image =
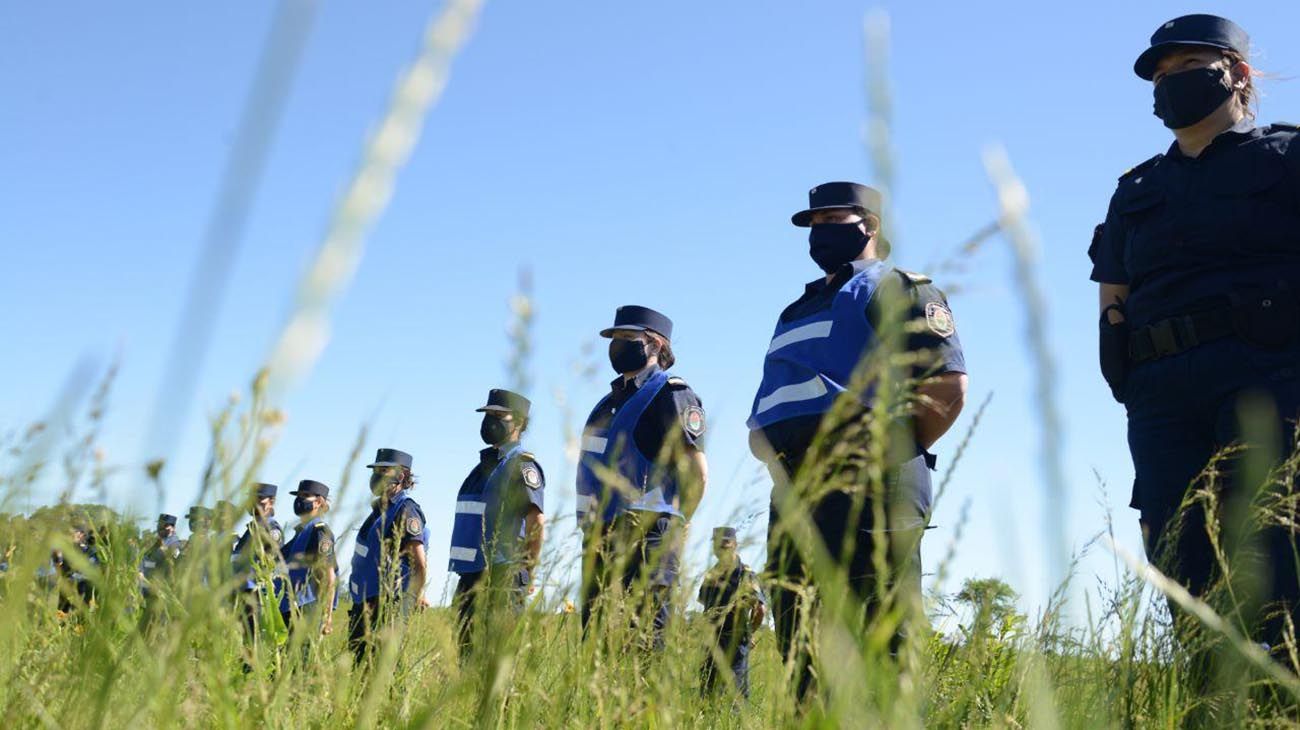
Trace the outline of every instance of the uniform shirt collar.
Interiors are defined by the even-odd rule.
[[[868,258],[849,262],[840,267],[828,282],[824,276],[805,285],[805,294],[810,294],[830,285],[841,286],[849,279],[880,261],[874,258]]]
[[[500,461],[506,453],[507,453],[517,445],[518,441],[512,441],[498,446],[490,446],[480,451],[480,459],[482,464],[494,464]]]
[[[1253,121],[1247,117],[1243,117],[1235,124],[1215,137],[1197,158],[1190,158],[1182,152],[1176,139],[1171,145],[1167,154],[1170,158],[1182,160],[1189,159],[1204,159],[1207,154],[1218,147],[1236,142],[1242,139],[1256,134],[1257,128]]]
[[[620,376],[611,382],[611,388],[613,392],[618,393],[624,391],[631,391],[639,389],[647,380],[661,369],[657,364],[648,368],[633,378],[630,382],[626,381],[624,377]]]

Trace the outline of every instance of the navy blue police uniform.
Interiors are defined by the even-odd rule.
[[[781,503],[793,487],[834,472],[841,488],[799,499],[833,558],[847,567],[850,584],[869,612],[877,608],[873,553],[876,535],[887,540],[892,584],[907,583],[920,594],[920,533],[929,519],[934,458],[917,443],[911,422],[891,423],[888,467],[885,479],[886,525],[875,525],[873,507],[864,504],[870,467],[866,448],[839,451],[800,474],[822,430],[825,444],[866,443],[859,418],[874,402],[874,384],[856,382],[861,364],[875,349],[879,330],[901,311],[904,336],[901,346],[914,355],[911,377],[917,380],[940,374],[966,372],[965,361],[947,297],[926,276],[896,269],[877,259],[857,260],[868,240],[856,223],[811,224],[812,214],[816,210],[847,209],[879,217],[880,193],[856,183],[826,183],[809,191],[810,207],[791,218],[796,226],[810,226],[810,253],[828,275],[806,285],[804,293],[781,313],[765,359],[763,377],[749,416],[751,451],[769,466],[774,484],[769,516],[767,569],[781,585],[811,580],[797,546],[781,527]],[[800,593],[778,588],[772,589],[773,615],[781,654],[798,665],[798,695],[803,697],[810,690],[813,676],[806,649],[797,645]],[[823,424],[828,413],[853,403],[856,409],[839,412],[835,422]],[[888,243],[877,237],[878,253],[888,253]]]
[[[250,642],[256,635],[261,608],[262,591],[269,590],[277,594],[284,589],[283,583],[284,567],[281,557],[283,538],[283,529],[273,515],[264,518],[257,515],[254,507],[254,517],[247,524],[244,531],[236,541],[231,554],[231,563],[234,574],[240,582],[237,601],[243,616],[245,629]],[[254,500],[276,497],[278,486],[267,483],[256,483],[254,491]],[[270,585],[265,584],[268,576],[272,579]]]
[[[755,573],[737,557],[732,563],[717,563],[704,575],[697,597],[703,608],[712,633],[712,642],[701,669],[702,690],[706,695],[715,692],[718,686],[718,678],[723,672],[720,667],[724,665],[730,681],[742,697],[749,698],[749,658],[753,642],[753,613],[757,604],[765,604],[766,600]],[[721,539],[730,540],[733,551],[737,536],[734,528],[724,527],[714,530],[715,542]]]
[[[458,492],[449,553],[449,570],[459,576],[453,599],[457,611],[461,655],[467,656],[472,646],[472,627],[476,611],[484,601],[502,598],[513,612],[521,611],[532,579],[530,559],[527,553],[526,517],[534,511],[544,513],[545,475],[535,456],[524,449],[518,440],[508,440],[509,430],[519,424],[526,424],[532,403],[525,397],[502,388],[489,391],[487,404],[475,411],[485,413],[480,435],[490,446],[480,451],[478,463],[463,482]],[[499,416],[510,416],[507,422]]]
[[[1293,422],[1300,407],[1300,149],[1297,126],[1281,124],[1259,127],[1246,118],[1220,134],[1195,158],[1184,154],[1177,144],[1121,175],[1104,223],[1096,228],[1090,250],[1093,282],[1128,286],[1128,299],[1106,308],[1119,310],[1124,321],[1112,324],[1109,310],[1101,317],[1100,348],[1103,375],[1128,415],[1128,438],[1135,474],[1130,506],[1139,512],[1149,555],[1199,596],[1210,584],[1215,563],[1203,508],[1180,509],[1191,485],[1216,452],[1241,438],[1237,410],[1243,394],[1256,392],[1269,398],[1276,410],[1280,450],[1292,443]],[[1158,61],[1172,49],[1198,45],[1247,55],[1249,42],[1244,31],[1222,17],[1195,14],[1170,21],[1157,30],[1134,69],[1141,78],[1152,80]],[[1232,94],[1217,68],[1169,73],[1155,86],[1156,112],[1167,124],[1183,124],[1200,112],[1178,115],[1179,85],[1202,84],[1221,103]],[[1300,596],[1288,530],[1274,529],[1261,536],[1272,564],[1263,571],[1269,597],[1296,605]],[[1281,615],[1262,626],[1262,640],[1280,643]],[[1219,486],[1235,492],[1229,463]]]
[[[336,537],[322,515],[317,515],[300,523],[292,537],[283,544],[282,557],[287,571],[286,590],[282,592],[280,610],[287,626],[292,628],[294,614],[318,613],[326,601],[332,608],[337,606],[337,587],[327,594],[321,577],[332,573],[337,578],[339,571],[335,551]],[[302,480],[290,494],[298,498],[309,496],[328,499],[331,490],[326,484],[313,480]],[[298,500],[295,500],[295,513],[298,513]],[[309,502],[304,507],[311,507]]]
[[[390,499],[378,499],[372,503],[372,510],[359,528],[349,579],[349,591],[352,603],[349,613],[349,645],[358,664],[363,662],[372,648],[370,636],[381,623],[396,616],[400,601],[410,587],[412,569],[406,550],[409,546],[417,544],[428,547],[429,534],[423,510],[406,488]],[[410,472],[413,462],[412,455],[396,449],[382,448],[377,451],[375,461],[366,468],[400,468]]]
[[[52,570],[58,589],[58,611],[65,613],[70,613],[81,606],[88,606],[94,601],[96,594],[94,585],[89,578],[68,561],[61,551],[55,550],[52,556]],[[98,568],[100,564],[100,558],[91,526],[87,523],[76,523],[73,531],[81,534],[75,541],[75,548],[91,566]],[[74,594],[79,600],[74,601]]]
[[[141,557],[139,566],[140,586],[144,604],[141,616],[142,625],[147,627],[158,617],[160,606],[158,588],[171,579],[182,543],[175,533],[177,517],[169,514],[160,514],[157,525],[159,534]],[[172,528],[166,537],[162,537],[161,533],[168,527]]]
[[[682,466],[702,450],[706,423],[702,402],[683,378],[669,375],[663,367],[651,366],[631,380],[620,377],[611,382],[611,392],[600,400],[589,416],[583,430],[577,480],[578,516],[584,535],[583,585],[581,615],[584,632],[603,591],[617,580],[627,591],[636,586],[649,586],[640,593],[647,612],[653,616],[652,644],[655,649],[663,647],[663,633],[671,614],[671,590],[679,575],[681,533],[685,518],[677,501],[683,491],[699,486],[682,483],[693,474]],[[610,339],[615,331],[650,331],[671,342],[672,322],[664,315],[649,308],[631,305],[618,308],[614,325],[600,333]]]

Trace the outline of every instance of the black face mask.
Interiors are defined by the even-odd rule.
[[[1218,66],[1190,70],[1164,76],[1154,88],[1154,113],[1169,129],[1179,129],[1191,126],[1204,119],[1222,105],[1233,94],[1232,90],[1225,82],[1225,70]]]
[[[511,424],[498,417],[486,414],[480,427],[480,437],[487,444],[491,446],[497,446],[503,443],[508,439],[511,428]]]
[[[310,513],[314,508],[314,504],[306,498],[300,496],[295,498],[293,505],[294,514],[300,516]]]
[[[612,368],[620,374],[640,371],[649,363],[649,355],[644,341],[615,338],[611,340],[609,348],[609,357]]]
[[[860,223],[823,223],[811,225],[809,237],[811,259],[827,274],[831,274],[860,255],[869,241],[869,236],[863,233]]]

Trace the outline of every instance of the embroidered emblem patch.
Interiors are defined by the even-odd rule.
[[[941,303],[932,301],[926,304],[925,310],[927,326],[936,334],[942,337],[949,337],[955,333],[955,323],[951,311]]]
[[[697,406],[690,406],[683,414],[684,427],[689,434],[694,437],[699,437],[704,433],[705,427],[705,415],[702,409]]]
[[[318,553],[322,555],[328,555],[332,553],[333,547],[333,540],[328,537],[321,537],[318,542]]]
[[[542,477],[539,469],[533,464],[529,463],[523,465],[521,471],[522,477],[525,485],[531,489],[536,489],[542,485]]]
[[[270,532],[271,537],[278,543],[282,542],[282,530],[272,528]]]
[[[418,536],[422,534],[423,528],[423,524],[419,517],[411,516],[406,521],[406,530],[409,535],[414,536]]]

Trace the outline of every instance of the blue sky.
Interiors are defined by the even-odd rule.
[[[561,433],[587,411],[611,377],[596,333],[623,302],[651,305],[675,318],[678,372],[696,388],[709,411],[712,479],[693,537],[737,514],[765,513],[768,485],[747,450],[744,424],[775,315],[818,273],[806,254],[805,233],[787,223],[812,185],[833,179],[873,180],[864,135],[863,3],[488,3],[377,227],[355,280],[335,310],[332,339],[317,367],[283,402],[290,418],[262,477],[287,485],[307,476],[334,483],[361,424],[371,425],[366,451],[389,445],[413,452],[432,528],[433,595],[441,595],[454,494],[479,449],[475,406],[506,377],[508,301],[525,266],[535,278],[534,426],[528,441],[547,470],[551,511],[570,513],[573,488]],[[0,7],[0,160],[0,308],[2,428],[10,429],[43,417],[78,357],[122,358],[104,441],[110,463],[138,465],[168,349],[271,13],[271,3],[132,3],[72,6],[13,2]],[[889,4],[897,177],[895,235],[901,267],[925,270],[994,217],[997,207],[979,156],[987,143],[1002,142],[1030,192],[1065,427],[1069,541],[1077,547],[1102,528],[1107,505],[1116,515],[1119,542],[1140,553],[1135,514],[1126,508],[1131,477],[1123,414],[1095,372],[1095,294],[1084,250],[1120,173],[1168,146],[1169,134],[1150,113],[1150,90],[1130,69],[1157,24],[1188,11],[1223,12],[1253,32],[1258,66],[1284,77],[1300,73],[1300,51],[1283,30],[1300,25],[1300,8],[1272,2],[1189,7],[1164,1],[1060,7],[1059,3]],[[303,270],[399,72],[413,57],[433,3],[327,3],[320,6],[237,260],[195,400],[168,468],[167,510],[182,513],[196,492],[207,444],[204,417],[247,382],[278,334]],[[994,397],[925,539],[927,570],[944,558],[968,502],[968,518],[947,569],[949,591],[967,576],[1003,575],[1036,608],[1051,591],[1023,298],[1012,283],[1009,250],[999,238],[938,282],[948,289],[970,368],[972,406],[938,449],[942,469],[980,400]],[[1300,85],[1265,79],[1261,120],[1296,120]],[[1082,563],[1082,585],[1115,575],[1111,558],[1101,551]],[[578,549],[569,520],[549,544],[562,553]],[[749,560],[760,560],[762,519],[750,525]],[[347,524],[362,505],[354,492],[334,521]]]

